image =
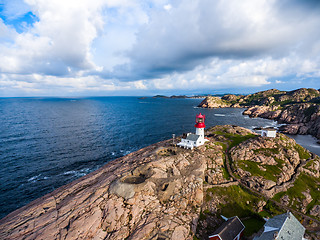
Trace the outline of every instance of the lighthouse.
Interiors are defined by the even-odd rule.
[[[196,116],[196,122],[195,126],[196,130],[196,134],[190,133],[188,133],[186,138],[185,139],[183,138],[180,140],[182,141],[177,144],[180,147],[188,148],[192,149],[195,147],[201,146],[202,145],[208,140],[204,138],[205,119],[205,115],[202,115],[201,113],[197,115]]]
[[[197,115],[196,116],[196,125],[195,123],[196,131],[196,135],[199,135],[200,136],[202,140],[204,140],[204,136],[205,120],[205,115],[202,115],[201,113]]]

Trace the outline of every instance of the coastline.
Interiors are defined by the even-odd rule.
[[[76,239],[80,238],[91,239],[99,238],[118,239],[149,239],[153,236],[168,239],[191,239],[194,234],[198,236],[207,236],[211,232],[202,227],[203,221],[203,214],[209,212],[207,208],[214,204],[214,211],[218,211],[220,204],[225,204],[225,197],[212,196],[215,188],[219,188],[240,191],[242,186],[260,194],[263,198],[270,199],[275,195],[275,190],[286,191],[299,176],[300,172],[309,171],[310,166],[304,165],[311,161],[318,161],[320,157],[316,157],[301,148],[299,154],[295,149],[295,142],[281,134],[275,139],[262,137],[245,128],[228,125],[207,128],[207,134],[210,141],[203,145],[192,150],[186,150],[172,145],[172,139],[167,140],[153,144],[108,163],[99,169],[66,185],[61,187],[50,193],[11,213],[4,218],[0,220],[0,237],[4,239]],[[224,157],[227,149],[229,165],[241,155],[250,156],[245,152],[250,151],[254,152],[258,146],[267,155],[261,155],[260,159],[267,162],[270,157],[269,149],[276,143],[279,148],[276,152],[277,158],[284,159],[290,158],[294,165],[287,161],[290,171],[282,172],[277,182],[246,175],[238,179],[236,175],[246,174],[240,168],[231,174],[232,181],[226,172]],[[215,217],[214,224],[211,228],[216,228],[221,222],[220,217]],[[288,143],[294,145],[288,156],[286,147]],[[246,207],[252,207],[251,211],[256,211],[255,204]],[[291,208],[279,203],[285,210]],[[302,214],[306,220],[314,219]],[[229,173],[235,163],[228,167]],[[238,199],[226,198],[231,202]],[[253,216],[246,215],[241,218]],[[316,218],[314,222],[319,223]],[[238,184],[233,183],[238,180]]]
[[[290,92],[280,91],[276,89],[272,89],[244,96],[240,96],[229,94],[225,95],[222,97],[208,97],[201,102],[197,107],[206,108],[246,108],[242,114],[247,115],[251,118],[259,117],[265,119],[273,120],[283,125],[278,129],[283,133],[293,135],[311,135],[320,140],[320,92],[315,89],[311,89],[301,88]]]
[[[68,184],[64,185],[18,209],[10,213],[0,220],[0,238],[5,239],[22,239],[24,235],[36,238],[43,234],[47,234],[54,239],[60,234],[56,226],[57,222],[60,221],[59,225],[68,226],[69,219],[64,219],[64,215],[68,215],[81,213],[87,212],[87,205],[96,202],[95,209],[107,193],[109,185],[122,174],[133,168],[152,160],[145,157],[151,155],[156,149],[167,144],[171,140],[166,140],[151,145],[109,162],[97,170],[75,180]],[[42,227],[46,226],[45,233],[42,233]],[[34,221],[38,222],[37,226],[33,226]],[[63,210],[63,214],[59,213],[60,208]],[[71,207],[68,209],[62,209],[68,206]],[[24,232],[20,232],[23,228]],[[76,208],[77,210],[71,209]]]

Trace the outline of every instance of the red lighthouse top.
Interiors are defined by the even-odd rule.
[[[196,122],[195,127],[198,128],[205,128],[205,115],[202,115],[201,113],[197,115],[196,116]]]

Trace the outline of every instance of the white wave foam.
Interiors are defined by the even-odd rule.
[[[73,170],[64,172],[63,175],[72,175],[78,178],[86,175],[92,171],[92,169],[88,168],[83,168],[85,169],[77,170],[79,171]]]
[[[76,171],[72,170],[70,171],[64,172],[63,175],[65,175],[76,174]]]
[[[38,180],[41,175],[40,173],[39,175],[35,176],[32,177],[27,180],[29,182],[34,182]]]
[[[216,116],[223,117],[227,116],[224,114],[213,114]]]
[[[26,181],[31,182],[33,183],[41,180],[46,180],[50,178],[46,176],[41,177],[41,174],[34,176],[30,178]]]

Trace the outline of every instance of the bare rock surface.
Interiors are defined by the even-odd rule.
[[[207,129],[208,143],[193,150],[181,149],[171,145],[171,141],[163,141],[134,152],[108,163],[98,170],[89,174],[42,197],[19,209],[0,220],[0,239],[193,239],[195,233],[199,231],[199,236],[207,236],[221,223],[221,219],[217,215],[219,208],[228,200],[228,196],[218,196],[207,190],[213,187],[225,188],[239,187],[243,183],[253,189],[272,197],[277,193],[285,191],[292,185],[302,171],[311,176],[319,176],[320,166],[320,157],[314,158],[305,165],[306,159],[301,156],[301,149],[297,150],[295,141],[281,134],[275,139],[259,137],[247,129],[235,126],[225,125]],[[310,215],[320,216],[318,203],[311,209],[309,205],[313,203],[312,192],[306,190],[302,192],[304,198],[300,205],[306,209],[310,209]],[[228,150],[233,161],[234,173],[240,176],[239,181],[234,180],[227,172],[225,162]],[[254,211],[260,212],[267,203],[262,198],[254,203]],[[207,220],[198,224],[204,207],[209,212]],[[291,200],[286,194],[280,201],[285,205],[289,205]],[[239,143],[229,150],[228,143],[241,139]],[[260,166],[255,169],[259,174],[251,170],[255,166]],[[268,175],[272,168],[274,175]],[[201,228],[208,229],[203,232]],[[247,205],[251,205],[250,200]]]
[[[100,169],[78,180],[60,188],[49,194],[10,214],[0,221],[0,239],[138,239],[192,239],[190,233],[195,226],[203,199],[203,185],[204,173],[207,167],[207,159],[202,153],[206,148],[203,146],[194,151],[181,150],[171,146],[168,142],[161,142],[110,162]]]

